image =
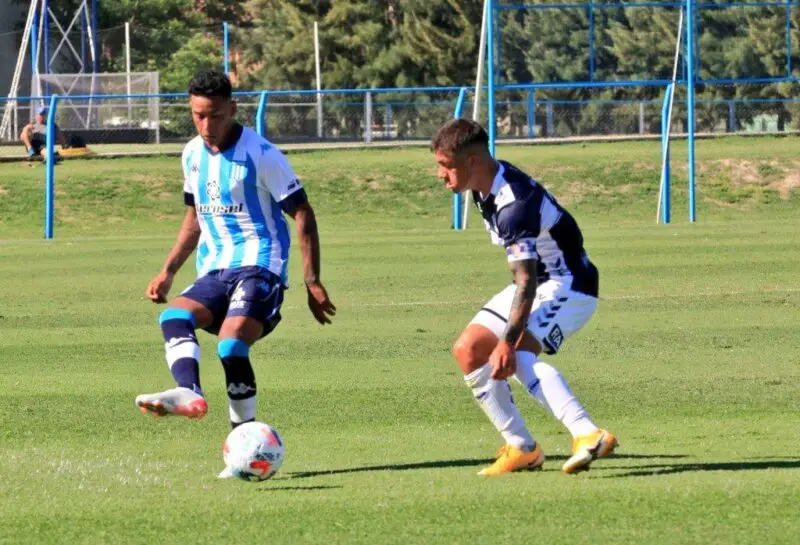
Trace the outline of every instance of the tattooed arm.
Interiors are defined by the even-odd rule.
[[[537,259],[525,259],[509,263],[516,287],[507,325],[502,337],[490,357],[490,362],[492,366],[492,378],[497,379],[509,378],[516,370],[515,351],[526,328],[536,293],[537,283]]]

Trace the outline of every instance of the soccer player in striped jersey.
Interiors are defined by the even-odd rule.
[[[597,427],[556,368],[538,359],[539,353],[556,354],[565,340],[584,326],[595,312],[598,294],[598,272],[584,251],[581,231],[572,216],[535,180],[509,163],[495,160],[489,152],[487,132],[474,121],[459,119],[447,122],[437,132],[431,144],[438,166],[438,176],[452,192],[471,191],[493,243],[505,247],[513,282],[484,305],[455,342],[453,353],[477,402],[506,441],[493,464],[478,473],[487,477],[525,469],[539,469],[544,461],[544,453],[528,430],[514,403],[506,379],[513,376],[528,392],[565,425],[573,437],[572,455],[561,468],[565,473],[573,473],[587,469],[594,459],[610,455],[618,443],[613,434]]]
[[[191,113],[198,135],[186,145],[182,157],[186,211],[177,239],[162,268],[145,290],[147,298],[156,303],[165,303],[175,274],[196,248],[197,279],[168,305],[159,318],[166,345],[166,358],[177,387],[162,392],[137,396],[135,403],[145,413],[202,418],[208,409],[200,383],[199,370],[200,350],[195,333],[198,328],[218,335],[217,351],[226,377],[230,421],[233,427],[256,418],[256,381],[249,354],[252,345],[273,330],[281,319],[280,310],[286,288],[290,238],[284,213],[294,219],[302,256],[304,277],[310,311],[320,324],[328,324],[335,309],[320,279],[320,249],[316,218],[304,189],[284,155],[268,141],[233,120],[236,110],[230,82],[221,72],[199,72],[189,83]]]

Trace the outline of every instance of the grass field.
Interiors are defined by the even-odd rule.
[[[544,471],[484,480],[475,476],[501,442],[474,402],[449,354],[449,345],[479,306],[509,281],[501,250],[490,246],[480,224],[461,234],[448,230],[449,199],[436,180],[429,152],[418,149],[309,153],[291,157],[320,214],[323,245],[323,278],[339,310],[333,327],[318,327],[305,309],[298,255],[294,254],[283,324],[252,352],[259,380],[259,416],[282,432],[288,456],[279,476],[261,485],[214,479],[221,466],[221,443],[228,430],[225,390],[212,336],[201,334],[203,380],[212,410],[203,422],[145,418],[133,406],[134,395],[171,386],[156,318],[161,309],[144,300],[143,290],[166,256],[182,213],[180,172],[176,159],[68,161],[58,167],[56,240],[42,242],[42,168],[0,163],[0,477],[0,543],[444,543],[787,544],[800,542],[797,502],[800,497],[800,331],[799,139],[740,139],[699,142],[698,225],[686,223],[684,152],[675,149],[675,224],[654,225],[659,151],[657,142],[500,149],[500,154],[536,174],[572,210],[584,229],[587,248],[601,272],[601,307],[594,320],[549,361],[562,370],[597,422],[615,432],[622,442],[617,457],[597,462],[589,473],[568,477],[558,471],[571,446],[567,433],[519,388],[515,399],[549,458]],[[176,280],[175,292],[193,280],[191,265]]]

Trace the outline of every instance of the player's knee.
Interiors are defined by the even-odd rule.
[[[192,326],[196,326],[196,320],[193,314],[189,310],[178,308],[168,308],[162,312],[159,317],[159,324],[163,327],[166,322],[174,320],[183,320],[191,322]]]
[[[452,348],[453,355],[461,368],[466,372],[474,369],[485,363],[488,356],[484,357],[480,352],[476,343],[467,337],[462,336],[457,339]]]
[[[249,358],[250,346],[242,340],[233,338],[221,339],[217,346],[218,357],[223,361],[223,365],[234,358]]]
[[[196,321],[192,313],[187,310],[178,308],[169,308],[162,312],[159,318],[160,327],[165,340],[170,347],[175,342],[183,342],[187,339],[192,340],[196,345],[195,327]]]

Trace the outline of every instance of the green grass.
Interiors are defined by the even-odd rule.
[[[616,432],[622,444],[617,457],[595,463],[591,472],[569,478],[558,471],[571,446],[567,433],[519,388],[516,400],[549,458],[544,471],[484,480],[475,476],[501,442],[467,391],[449,353],[450,344],[479,306],[509,281],[501,251],[490,246],[478,222],[464,234],[447,230],[448,198],[434,178],[429,152],[422,150],[324,152],[291,157],[322,217],[324,279],[339,310],[333,327],[314,324],[297,285],[287,293],[283,324],[252,352],[259,380],[259,416],[280,430],[287,443],[287,461],[276,479],[259,484],[216,480],[227,423],[226,399],[213,337],[201,333],[203,379],[212,410],[203,422],[145,418],[132,406],[135,394],[171,386],[156,318],[161,309],[144,300],[143,290],[170,247],[182,208],[180,173],[175,160],[73,161],[60,165],[56,241],[40,241],[41,169],[0,164],[0,312],[0,543],[464,543],[526,541],[542,543],[786,544],[800,541],[796,511],[800,488],[800,381],[800,337],[796,329],[800,297],[800,202],[788,181],[800,147],[794,139],[735,139],[700,143],[698,225],[686,224],[681,149],[676,149],[676,225],[654,226],[658,146],[650,143],[501,149],[502,155],[533,171],[567,202],[584,228],[587,248],[600,269],[602,299],[598,315],[550,361],[562,370],[597,422]],[[188,265],[175,283],[176,292],[194,278]],[[299,285],[301,263],[294,253],[290,277]]]

